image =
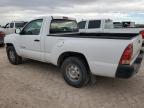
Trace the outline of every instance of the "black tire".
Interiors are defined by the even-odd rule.
[[[23,63],[22,62],[22,57],[21,57],[18,55],[17,54],[14,47],[12,46],[8,46],[6,50],[7,50],[7,54],[8,60],[9,60],[11,64],[16,65]],[[13,59],[12,60],[12,58],[13,58]]]
[[[63,72],[63,76],[65,80],[68,84],[77,88],[79,88],[87,84],[89,80],[89,76],[88,73],[87,68],[84,63],[82,59],[75,57],[70,57],[66,59],[63,63],[61,67],[61,71]],[[67,68],[68,70],[72,70],[67,67],[70,67],[70,65],[76,67],[76,70],[78,67],[79,72],[77,73],[81,73],[78,75],[80,76],[76,75],[80,78],[73,80],[72,79],[68,73],[71,73],[71,71],[67,72]],[[74,72],[75,74],[75,71]]]
[[[4,47],[6,45],[4,44],[0,44],[0,47]]]

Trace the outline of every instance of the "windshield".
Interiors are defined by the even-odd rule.
[[[59,19],[60,20],[56,19],[54,21],[53,19],[51,23],[50,32],[51,34],[64,33],[78,32],[78,28],[77,23],[75,20],[71,20]]]
[[[24,27],[27,22],[22,22],[20,23],[15,23],[15,26],[16,28],[20,28]]]

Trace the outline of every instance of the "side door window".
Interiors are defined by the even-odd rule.
[[[80,29],[85,29],[86,21],[82,21],[78,23],[79,30]]]
[[[20,34],[23,35],[39,35],[41,30],[43,19],[38,19],[33,21],[32,21],[28,24],[27,24]]]
[[[90,20],[88,25],[88,29],[91,29],[100,28],[101,22],[100,20]]]
[[[14,28],[14,23],[10,23],[10,28]]]

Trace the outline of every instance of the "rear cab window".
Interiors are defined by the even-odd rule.
[[[91,29],[100,28],[101,24],[101,20],[90,20],[88,25],[88,29]]]
[[[51,21],[50,30],[50,34],[66,33],[69,33],[78,32],[78,26],[76,21],[75,20],[61,19],[54,19]]]

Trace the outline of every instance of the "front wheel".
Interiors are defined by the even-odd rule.
[[[8,46],[7,49],[7,55],[9,60],[11,64],[17,65],[22,63],[22,57],[21,57],[18,55],[17,54],[14,47],[12,46]]]
[[[70,57],[66,59],[63,63],[61,67],[62,73],[63,71],[63,76],[65,80],[68,84],[77,88],[79,88],[83,86],[88,83],[89,78],[88,73],[88,72],[85,65],[80,58],[74,57]]]
[[[0,44],[0,47],[4,47],[6,45],[4,44]]]

